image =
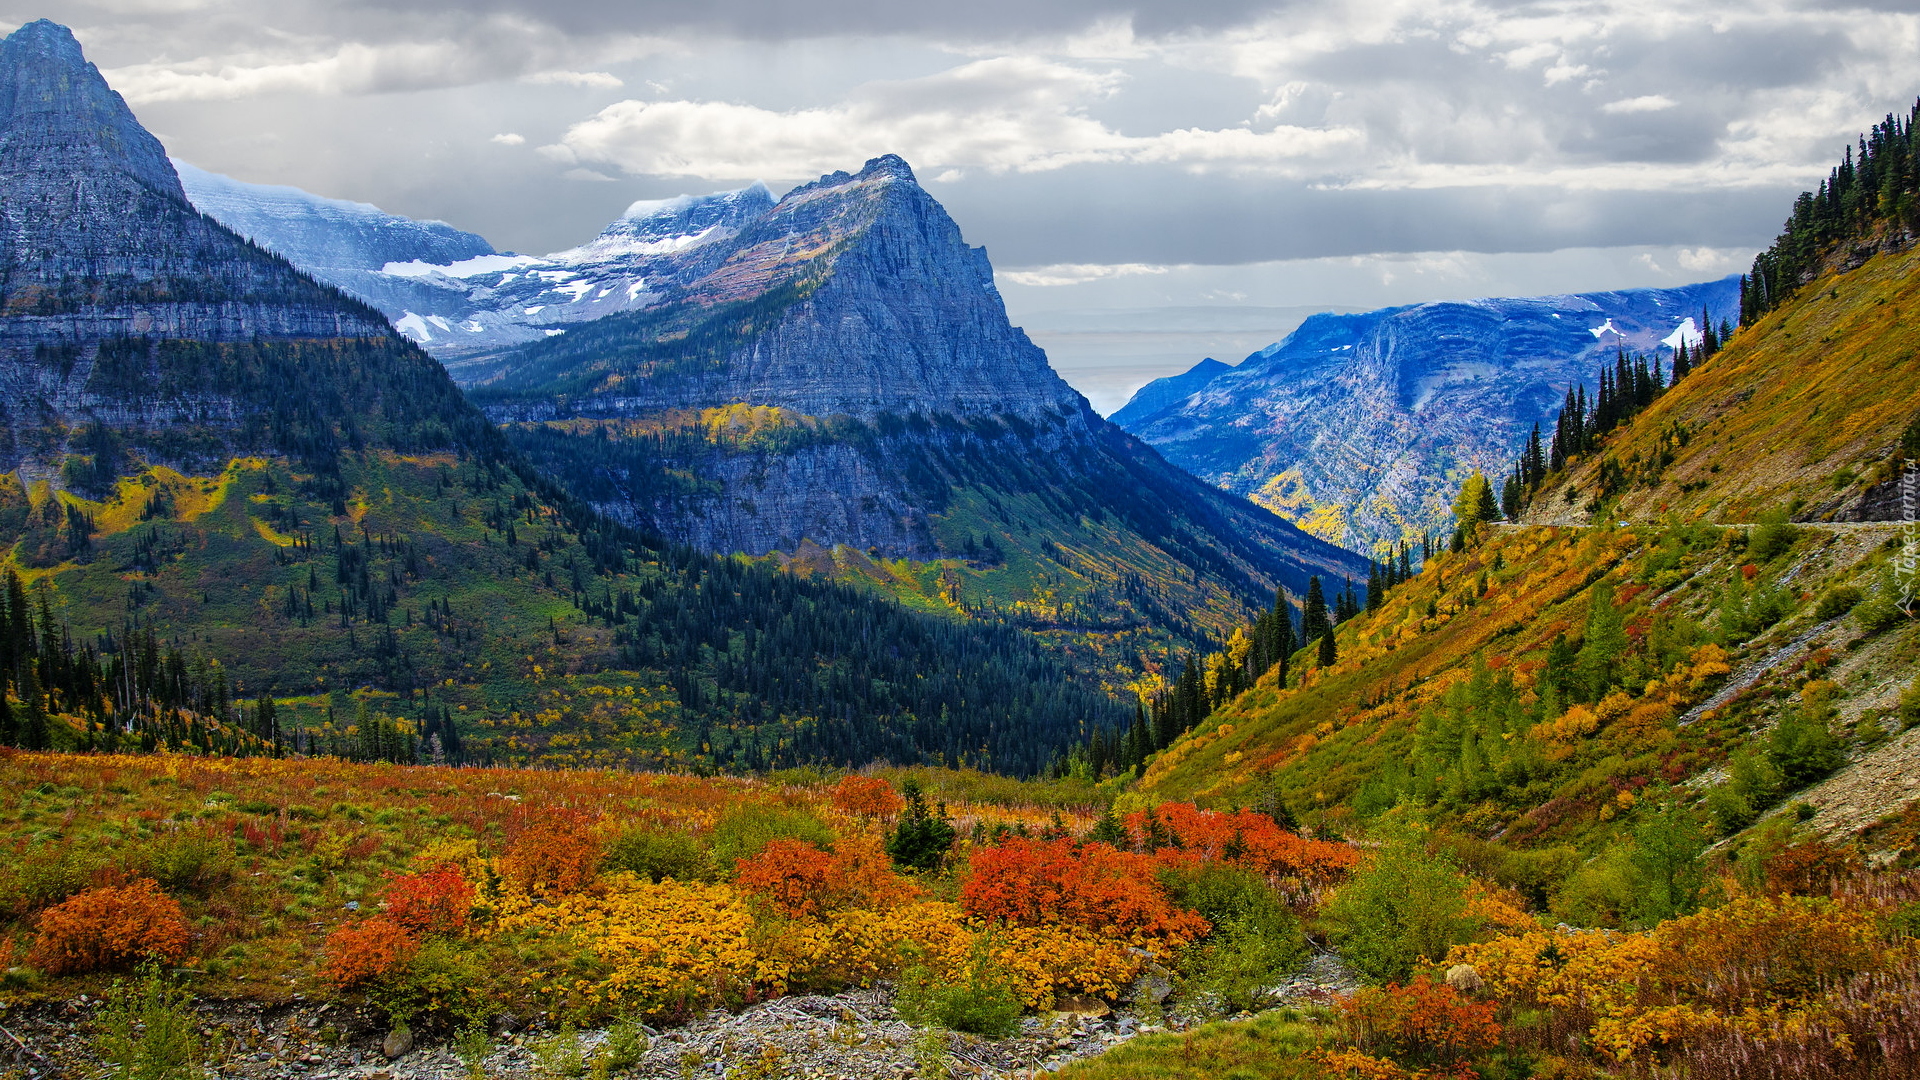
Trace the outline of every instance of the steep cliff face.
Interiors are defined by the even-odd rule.
[[[1568,386],[1593,382],[1597,365],[1620,349],[1666,355],[1679,340],[1696,340],[1703,309],[1717,321],[1737,309],[1737,278],[1683,288],[1417,305],[1354,315],[1315,315],[1293,334],[1228,371],[1200,370],[1149,385],[1115,418],[1185,469],[1228,490],[1245,495],[1322,537],[1362,551],[1446,526],[1452,499],[1465,475],[1477,468],[1496,476],[1510,469],[1536,422],[1548,436]]]
[[[788,193],[772,210],[726,241],[690,251],[692,266],[646,311],[593,323],[521,351],[484,384],[486,400],[503,404],[568,395],[568,408],[578,415],[615,415],[649,409],[719,407],[735,402],[772,405],[815,416],[844,415],[868,421],[884,414],[1073,416],[1086,408],[1084,400],[1050,369],[1043,354],[1006,317],[984,250],[967,246],[949,215],[917,184],[906,162],[890,156],[873,160],[857,174],[837,173]]]
[[[898,158],[884,157],[797,189],[733,236],[689,251],[695,259],[647,310],[601,319],[499,359],[495,374],[472,393],[530,455],[609,513],[707,550],[761,554],[842,549],[840,570],[878,558],[911,562],[879,575],[914,600],[1069,631],[1144,631],[1160,649],[1226,632],[1283,584],[1297,594],[1311,575],[1364,578],[1365,564],[1246,502],[1200,483],[1095,414],[1006,315],[983,249],[966,246],[957,226]]]
[[[449,440],[453,426],[480,431],[432,361],[396,339],[378,312],[340,296],[193,209],[158,142],[144,131],[62,26],[43,21],[26,25],[0,44],[0,386],[4,407],[0,468],[22,468],[29,478],[56,475],[80,426],[96,421],[112,426],[119,450],[137,449],[153,460],[207,465],[242,447],[318,452],[353,439]]]

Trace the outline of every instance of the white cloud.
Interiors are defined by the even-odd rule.
[[[1611,115],[1623,115],[1664,111],[1675,107],[1679,103],[1668,97],[1656,94],[1611,101],[1601,106],[1601,112]]]
[[[520,82],[535,85],[562,85],[608,89],[624,87],[624,81],[610,73],[594,71],[581,72],[560,70],[540,72],[521,76]]]
[[[1016,285],[1035,287],[1067,286],[1120,277],[1167,274],[1175,267],[1140,263],[1119,264],[1059,264],[1018,271],[1002,271],[998,276]]]
[[[525,137],[517,133],[508,132],[493,135],[489,141],[495,143],[508,146],[518,146],[525,143]]]
[[[1125,162],[1274,169],[1319,160],[1360,145],[1358,131],[1281,125],[1266,130],[1185,128],[1146,136],[1126,135],[1087,114],[1086,108],[1116,94],[1122,79],[1116,72],[1027,57],[1000,57],[973,62],[920,79],[864,85],[835,105],[781,111],[730,102],[629,100],[613,104],[569,129],[551,156],[609,163],[636,174],[693,175],[711,178],[800,177],[821,173],[879,153],[898,153],[921,168],[1032,172],[1083,164]]]
[[[1675,257],[1682,268],[1696,272],[1729,272],[1736,268],[1743,268],[1752,256],[1742,259],[1741,253],[1705,247],[1681,248]]]

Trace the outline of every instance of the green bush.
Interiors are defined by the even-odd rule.
[[[1633,905],[1633,886],[1630,862],[1631,848],[1623,845],[1612,848],[1583,865],[1567,878],[1555,895],[1551,911],[1557,918],[1572,925],[1587,927],[1610,927],[1622,925]]]
[[[890,859],[901,868],[921,870],[936,870],[945,859],[957,835],[943,803],[930,810],[927,805],[919,783],[911,775],[902,782],[901,793],[906,803],[895,829],[888,837],[886,845]]]
[[[1369,863],[1334,896],[1325,911],[1331,937],[1349,963],[1362,974],[1378,982],[1405,981],[1418,964],[1439,962],[1453,945],[1476,940],[1482,925],[1467,911],[1467,879],[1450,858],[1428,852],[1424,832],[1396,823],[1385,834],[1385,842]]]
[[[1864,595],[1861,589],[1848,585],[1842,585],[1829,590],[1821,597],[1816,608],[1816,617],[1822,621],[1838,618],[1854,609],[1862,600]]]
[[[1205,1000],[1226,1012],[1250,1011],[1264,1002],[1264,991],[1298,967],[1306,952],[1306,940],[1298,922],[1261,876],[1230,866],[1209,864],[1196,869],[1165,874],[1162,879],[1176,903],[1203,914],[1215,927],[1208,937],[1190,949],[1181,958],[1180,973],[1190,1001]]]
[[[959,979],[951,983],[940,982],[924,965],[912,965],[902,972],[897,986],[896,1009],[901,1017],[911,1023],[982,1035],[991,1038],[1005,1038],[1017,1032],[1023,1008],[1010,974],[992,957],[987,940],[977,942]]]
[[[1649,927],[1672,917],[1693,913],[1698,908],[1704,875],[1699,859],[1710,841],[1690,809],[1675,800],[1658,804],[1633,831],[1630,859],[1632,894],[1630,911],[1636,922]]]
[[[91,847],[42,842],[31,846],[24,851],[0,861],[0,913],[18,917],[54,905],[88,888],[94,875],[106,861],[100,852]]]
[[[407,1023],[418,1017],[445,1017],[460,1021],[479,1021],[487,1007],[486,971],[468,943],[440,938],[431,938],[422,943],[403,969],[390,975],[370,990],[368,998],[396,1023]]]
[[[1771,733],[1767,747],[1767,757],[1779,772],[1786,790],[1795,790],[1825,777],[1844,763],[1845,758],[1841,742],[1821,715],[1810,709],[1789,708]]]
[[[178,1080],[203,1075],[203,1050],[196,1021],[190,1009],[191,994],[170,982],[156,964],[147,964],[132,983],[116,980],[106,996],[106,1004],[99,1016],[94,1048],[100,1059],[110,1065],[117,1080]]]
[[[1778,799],[1782,791],[1783,777],[1771,760],[1754,748],[1748,747],[1734,753],[1728,761],[1728,780],[1710,791],[1705,806],[1722,836],[1731,835],[1748,826]]]
[[[602,868],[609,871],[627,871],[657,882],[668,879],[686,882],[713,881],[717,875],[707,848],[686,832],[642,826],[625,829],[606,845]]]
[[[1799,529],[1788,522],[1785,513],[1773,512],[1762,516],[1760,523],[1750,531],[1748,553],[1751,558],[1760,563],[1770,562],[1788,551],[1799,538]]]
[[[135,855],[136,868],[141,875],[152,878],[170,893],[188,892],[203,895],[231,881],[236,871],[236,860],[231,839],[217,836],[199,829],[183,829],[159,834],[139,847]]]
[[[1916,677],[1914,682],[1901,696],[1896,710],[1902,730],[1908,730],[1920,726],[1920,677]]]
[[[735,873],[737,860],[758,855],[772,840],[784,838],[800,840],[830,850],[836,838],[832,830],[820,817],[805,809],[747,805],[730,811],[715,825],[712,836],[712,861],[722,876],[730,877]]]

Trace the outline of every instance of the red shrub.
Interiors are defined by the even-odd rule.
[[[1390,983],[1387,987],[1363,989],[1340,1001],[1341,1022],[1346,1034],[1363,1050],[1385,1054],[1408,1066],[1454,1066],[1497,1046],[1501,1030],[1495,1019],[1496,1004],[1468,999],[1444,983],[1433,983],[1424,973],[1405,986]]]
[[[593,816],[575,811],[551,811],[533,820],[519,829],[501,860],[501,873],[508,883],[532,895],[555,896],[581,891],[594,881],[601,858],[601,842],[593,830]]]
[[[999,845],[975,852],[961,895],[962,905],[970,915],[1027,925],[1070,924],[1125,936],[1135,941],[1164,940],[1175,945],[1199,937],[1211,927],[1200,915],[1176,908],[1157,882],[1155,860],[1145,855],[1119,851],[1104,843],[1081,843],[1068,839],[1043,841],[1010,836]]]
[[[456,864],[444,864],[432,869],[412,874],[387,873],[388,884],[384,896],[387,916],[405,929],[422,936],[451,936],[464,932],[475,898],[475,890]]]
[[[738,860],[737,885],[746,891],[766,897],[781,914],[796,918],[811,917],[847,907],[888,907],[920,895],[919,887],[894,873],[887,855],[871,837],[851,836],[838,841],[835,852],[823,852],[802,841],[787,838],[773,839],[759,855]]]
[[[38,921],[39,934],[27,962],[52,976],[123,967],[145,958],[176,960],[186,954],[190,933],[179,904],[164,894],[152,879],[139,879],[125,886],[91,889],[43,912]]]
[[[891,818],[904,808],[904,799],[883,778],[848,775],[836,784],[831,793],[832,804],[844,812],[872,818]]]
[[[398,923],[384,916],[375,917],[340,926],[329,937],[325,946],[326,962],[319,972],[321,978],[338,988],[346,988],[384,977],[405,966],[419,946],[416,938]]]
[[[1206,861],[1225,861],[1256,872],[1318,880],[1342,877],[1358,865],[1359,851],[1348,844],[1306,839],[1279,827],[1270,816],[1248,810],[1229,812],[1202,810],[1189,803],[1164,803],[1150,811],[1138,811],[1127,816],[1126,825],[1136,846],[1153,846],[1156,861],[1169,866],[1193,865]]]
[[[771,840],[759,855],[738,860],[737,885],[744,890],[766,897],[780,913],[792,917],[808,917],[840,905],[845,889],[838,862],[833,855],[802,841],[789,838]]]

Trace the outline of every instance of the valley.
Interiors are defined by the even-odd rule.
[[[889,152],[797,184],[638,201],[585,245],[526,257],[452,225],[211,173],[171,158],[67,27],[41,19],[0,41],[0,1039],[0,1077],[251,1077],[1074,1077],[1622,1080],[1740,1075],[1876,1080],[1920,1073],[1920,400],[1913,336],[1920,107],[1863,135],[1746,273],[1691,285],[1323,313],[1236,366],[1204,360],[1103,420],[1008,316],[1000,280],[1071,279],[1080,269],[1000,274],[933,191],[967,193]]]

